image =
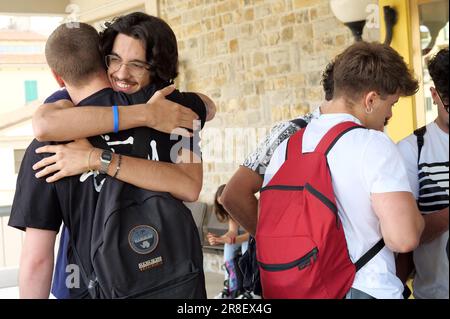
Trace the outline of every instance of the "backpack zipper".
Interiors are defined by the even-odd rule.
[[[258,263],[261,267],[263,269],[267,271],[273,271],[271,272],[288,270],[295,267],[298,267],[299,271],[311,265],[311,258],[315,261],[316,261],[318,252],[318,248],[316,247],[304,256],[292,262],[283,264],[266,264],[258,261]]]
[[[314,187],[307,183],[305,186],[305,188],[308,192],[314,196],[329,208],[332,213],[334,214],[336,222],[336,226],[339,230],[340,220],[338,213],[338,210],[335,204],[325,196],[317,190]]]
[[[264,191],[270,190],[291,191],[301,191],[305,190],[314,196],[329,208],[335,217],[337,230],[338,228],[339,230],[340,220],[338,215],[338,211],[336,205],[325,196],[313,187],[308,183],[303,186],[299,186],[279,185],[273,185],[264,187],[260,189],[260,193]]]
[[[272,186],[268,186],[261,188],[260,192],[262,192],[268,190],[273,190],[273,189],[277,190],[290,191],[301,191],[306,187],[302,186],[297,186],[279,185],[270,185]]]

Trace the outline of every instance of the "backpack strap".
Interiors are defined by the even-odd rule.
[[[422,148],[424,144],[424,136],[426,132],[426,126],[424,126],[414,131],[414,135],[416,135],[417,139],[418,150],[418,154],[417,163],[419,164],[420,157]]]
[[[360,128],[364,128],[364,127],[351,121],[347,121],[338,124],[331,128],[320,141],[315,150],[315,151],[323,154],[326,156],[339,139],[345,134],[350,131],[354,129]]]
[[[360,125],[350,121],[346,121],[338,124],[331,128],[325,135],[316,147],[315,152],[323,153],[325,156],[329,153],[332,148],[341,137],[348,132],[354,129],[361,128],[365,128]],[[382,238],[355,263],[356,271],[360,269],[366,264],[385,246],[384,239]]]
[[[303,119],[301,118],[297,118],[290,121],[292,123],[301,129],[298,131],[289,138],[289,141],[286,147],[285,161],[286,160],[287,160],[297,156],[298,158],[298,154],[301,154],[302,146],[302,139],[303,133],[301,134],[300,135],[300,131],[304,131],[308,123]],[[300,142],[300,146],[297,142],[294,141],[298,141]],[[290,154],[287,153],[289,152]]]
[[[89,277],[83,265],[80,257],[76,248],[75,243],[71,235],[70,230],[69,232],[69,239],[73,255],[78,266],[79,267],[82,279],[88,291],[91,298],[94,299],[98,298],[98,292],[97,294],[98,285],[98,281],[96,276],[94,272]]]
[[[286,148],[286,152],[285,159],[286,161],[291,159],[298,158],[302,156],[302,144],[303,136],[306,128],[302,128],[289,138]]]
[[[384,240],[382,237],[374,246],[361,257],[358,260],[355,264],[356,270],[357,271],[359,270],[366,264],[385,246]]]
[[[353,122],[347,121],[338,124],[330,129],[325,135],[316,147],[315,152],[320,152],[327,155],[330,150],[339,139],[342,136],[347,132],[356,128],[364,128],[364,127]],[[286,154],[285,158],[286,160],[301,156],[302,156],[302,143],[303,137],[306,127],[304,127],[292,136],[289,139],[286,150]]]

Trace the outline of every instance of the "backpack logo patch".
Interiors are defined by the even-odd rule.
[[[155,250],[158,244],[159,238],[158,233],[153,227],[146,225],[140,225],[133,228],[129,233],[128,240],[129,244],[133,251],[139,254],[146,254],[150,253]]]
[[[158,256],[158,257],[142,262],[138,264],[139,270],[141,271],[145,271],[154,268],[163,264],[162,256]]]

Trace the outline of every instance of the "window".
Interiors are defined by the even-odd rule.
[[[24,53],[35,54],[39,54],[44,53],[44,45],[0,45],[0,53],[3,54],[20,54]]]
[[[425,96],[426,104],[426,110],[427,112],[431,112],[433,108],[432,107],[432,98],[427,96],[426,98]]]
[[[433,121],[438,116],[438,109],[434,106],[429,87],[434,85],[428,71],[427,66],[430,59],[441,49],[449,44],[449,26],[448,18],[449,0],[410,0],[411,8],[413,13],[411,18],[413,34],[413,47],[421,49],[414,51],[414,66],[416,73],[421,75],[422,81],[422,89],[415,95],[416,105],[417,127],[420,127]]]
[[[25,149],[15,149],[14,152],[14,158],[15,170],[15,174],[18,174],[25,152]]]
[[[21,149],[17,150],[14,150],[14,172],[15,174],[19,174],[20,166],[22,163],[23,157],[25,154],[25,150]]]
[[[24,82],[25,88],[25,103],[31,102],[32,101],[37,100],[38,96],[37,93],[37,81],[33,80],[27,80]]]

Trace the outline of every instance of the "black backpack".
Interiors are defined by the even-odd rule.
[[[248,248],[242,256],[239,261],[239,267],[242,273],[242,285],[244,290],[248,292],[252,292],[257,295],[262,296],[262,287],[261,285],[259,269],[256,256],[256,242],[254,236],[249,236]]]
[[[418,157],[417,162],[419,166],[420,157],[421,153],[424,143],[424,136],[426,132],[426,126],[424,126],[414,131],[414,135],[416,135],[417,139],[418,153]]]
[[[181,299],[206,298],[202,249],[199,235],[191,212],[182,202],[168,193],[149,191],[107,176],[99,196],[93,220],[90,255],[93,273],[87,274],[83,267],[79,267],[92,298],[162,298]],[[139,128],[135,130],[135,140],[132,155],[146,158],[145,141],[149,133],[147,128]],[[89,139],[95,146],[103,148],[108,147],[102,138],[97,137]],[[77,252],[73,251],[79,265],[81,265]]]

